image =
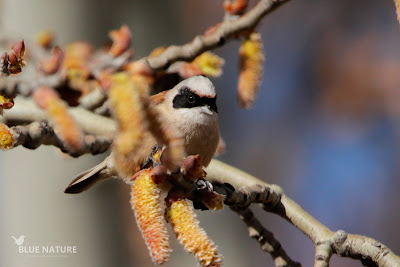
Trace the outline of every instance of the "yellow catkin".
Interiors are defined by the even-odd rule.
[[[109,53],[115,57],[119,56],[130,48],[132,37],[128,27],[126,25],[122,25],[120,29],[111,31],[109,34],[110,37],[113,41],[112,45],[109,51]]]
[[[203,74],[209,77],[217,77],[221,75],[222,73],[222,67],[224,63],[224,60],[211,52],[208,51],[203,53],[199,56],[195,58],[195,60],[191,63],[193,64],[199,68]]]
[[[119,123],[120,131],[115,140],[114,145],[117,152],[125,156],[136,151],[144,134],[146,127],[144,118],[143,107],[138,89],[126,73],[120,73],[112,76],[112,83],[109,94],[114,113]]]
[[[154,49],[150,54],[150,56],[158,56],[162,54],[166,49],[166,47],[158,47]]]
[[[187,200],[182,199],[171,202],[171,204],[167,209],[168,218],[178,239],[187,252],[193,253],[201,265],[202,266],[222,266],[222,256],[218,253],[215,245],[207,236],[204,230],[200,227],[194,211],[191,205]]]
[[[67,107],[64,102],[57,98],[53,98],[49,97],[47,107],[47,111],[53,122],[60,131],[62,135],[63,140],[65,141],[68,146],[75,150],[77,150],[81,148],[83,140],[83,134],[81,130],[75,121],[72,117],[68,112]]]
[[[245,11],[248,4],[248,0],[225,0],[224,3],[224,8],[227,13],[228,11],[230,15],[242,15]]]
[[[35,101],[42,109],[46,110],[53,123],[57,133],[60,133],[63,140],[68,148],[75,150],[79,150],[83,143],[83,133],[82,131],[72,116],[69,114],[67,105],[58,95],[53,89],[46,87],[40,87],[34,92],[32,96]]]
[[[0,123],[0,149],[5,150],[13,147],[15,140],[7,125]]]
[[[134,184],[132,187],[131,200],[131,204],[134,211],[138,226],[146,243],[153,261],[158,264],[162,264],[168,260],[171,250],[169,246],[169,239],[160,203],[160,188],[153,181],[149,174],[151,170],[146,170],[141,172],[135,180]]]
[[[400,0],[394,0],[396,8],[396,12],[398,21],[400,24]]]
[[[238,102],[240,107],[248,109],[252,107],[254,103],[257,94],[259,90],[260,83],[262,79],[263,72],[264,56],[262,40],[260,34],[253,32],[247,37],[243,40],[239,52],[240,64],[239,68],[238,95]]]
[[[48,48],[52,45],[54,38],[54,34],[50,31],[40,31],[35,37],[35,43],[44,48]]]
[[[88,64],[88,62],[90,59],[94,50],[94,49],[90,44],[86,42],[81,41],[79,42],[74,42],[69,44],[65,47],[65,51],[63,65],[66,69],[82,69],[88,72],[87,68]]]

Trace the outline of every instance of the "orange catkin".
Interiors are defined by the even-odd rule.
[[[124,52],[129,49],[131,45],[132,37],[128,27],[126,25],[122,25],[120,29],[118,30],[114,30],[109,33],[110,38],[114,41],[109,51],[109,53],[115,57],[120,55]]]
[[[65,48],[65,52],[63,64],[64,68],[68,69],[69,70],[74,69],[78,69],[85,72],[88,72],[87,65],[88,67],[88,63],[91,58],[93,54],[94,49],[92,45],[90,43],[81,41],[79,42],[75,42],[68,44]]]
[[[240,107],[248,109],[252,107],[254,103],[256,96],[258,92],[263,73],[264,54],[263,49],[262,39],[260,34],[253,32],[243,40],[239,52],[240,64],[238,88],[238,102]]]
[[[56,92],[50,88],[46,87],[41,87],[34,92],[33,97],[35,101],[42,109],[46,110],[55,126],[62,136],[62,138],[69,147],[75,150],[79,150],[81,148],[83,141],[83,134],[80,128],[77,124],[73,118],[68,112],[67,105],[61,100]]]
[[[158,264],[162,264],[168,260],[171,250],[168,243],[169,238],[165,224],[160,202],[160,192],[161,190],[153,180],[150,175],[150,170],[144,170],[137,176],[132,187],[131,200],[131,204],[134,211],[138,226],[146,243],[153,261]]]
[[[5,150],[13,147],[15,140],[7,125],[0,123],[0,149]]]
[[[224,60],[218,56],[208,51],[196,57],[192,62],[188,63],[182,63],[179,68],[179,73],[182,77],[187,78],[197,75],[204,75],[208,77],[219,77],[222,73],[222,67],[224,64]]]
[[[189,202],[183,199],[173,201],[167,209],[167,213],[169,220],[178,239],[184,248],[189,252],[195,255],[201,266],[222,266],[222,261],[223,257],[218,253],[215,245],[208,237],[205,232],[200,226],[195,213]]]
[[[133,153],[136,153],[140,145],[144,134],[147,128],[143,110],[143,105],[140,98],[139,88],[135,86],[135,84],[131,78],[125,73],[120,73],[112,75],[112,84],[110,89],[109,96],[113,109],[114,114],[118,121],[119,125],[119,132],[114,143],[114,149],[120,154],[126,157]]]
[[[396,12],[398,21],[400,24],[400,0],[394,0],[396,8]]]
[[[50,48],[51,47],[54,40],[54,36],[53,32],[49,31],[40,31],[35,37],[35,42],[40,46],[46,49]]]
[[[224,3],[224,7],[225,11],[232,15],[242,15],[244,12],[248,4],[248,0],[225,0]]]

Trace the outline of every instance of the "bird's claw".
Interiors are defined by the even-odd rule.
[[[213,187],[211,183],[203,179],[198,179],[196,182],[196,184],[198,188],[198,189],[203,190],[211,191],[211,192],[213,191]]]

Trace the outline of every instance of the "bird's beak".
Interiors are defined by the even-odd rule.
[[[201,109],[202,112],[209,115],[212,115],[213,113],[210,106],[202,106]]]

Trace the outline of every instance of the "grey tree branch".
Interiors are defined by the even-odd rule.
[[[0,94],[7,97],[12,98],[18,95],[26,96],[30,96],[34,90],[41,86],[51,87],[55,88],[60,86],[65,83],[66,79],[65,73],[55,73],[55,74],[28,79],[29,78],[21,78],[20,76],[14,77],[10,79],[10,77],[0,77]]]
[[[96,114],[81,107],[69,107],[69,112],[73,117],[84,132],[91,134],[110,137],[114,135],[117,128],[116,122],[114,120]],[[38,121],[49,120],[48,115],[42,110],[30,99],[19,97],[15,99],[15,104],[13,108],[8,110],[5,110],[0,118],[3,122],[12,121],[20,121],[29,122]]]
[[[86,95],[82,97],[81,98],[79,102],[80,102],[80,106],[88,110],[94,110],[100,107],[105,103],[107,99],[107,95],[103,92],[101,88],[96,88],[96,89]]]
[[[154,70],[166,69],[173,63],[177,61],[190,61],[202,53],[215,47],[223,45],[225,41],[243,31],[253,29],[263,17],[290,0],[260,0],[256,6],[248,12],[236,20],[227,20],[213,27],[212,30],[208,31],[196,37],[189,43],[179,46],[171,46],[158,56],[154,56],[146,58],[149,67]]]
[[[30,96],[37,88],[42,86],[56,88],[65,89],[67,88],[73,91],[77,91],[74,89],[69,87],[67,73],[61,67],[61,62],[59,67],[53,73],[44,73],[38,66],[37,69],[43,75],[26,78],[20,76],[11,78],[7,77],[0,77],[0,94],[9,98],[17,97],[17,95]],[[106,69],[111,72],[114,72],[120,70],[122,66],[126,64],[134,53],[129,49],[129,50],[116,57],[114,57],[107,53],[102,52],[92,58],[88,65],[90,71],[95,77],[99,77],[102,71]],[[80,100],[83,107],[91,110],[100,106],[106,101],[107,97],[99,88],[81,99]],[[41,48],[34,44],[30,44],[29,48],[32,49],[33,59],[39,61],[51,55],[49,51],[45,51]],[[37,63],[32,60],[31,64],[33,65]],[[0,69],[2,68],[1,59],[0,60]]]
[[[2,77],[0,77],[0,94],[5,96],[8,97],[14,97],[18,94],[20,94],[24,96],[28,96],[31,94],[32,90],[33,84],[27,81],[17,80],[19,79],[13,79]]]
[[[282,247],[279,241],[274,237],[273,233],[269,231],[261,225],[260,221],[255,217],[252,211],[248,208],[243,209],[239,208],[231,207],[232,210],[237,213],[247,226],[248,227],[249,235],[259,243],[260,243],[262,250],[270,254],[272,257],[277,267],[301,267],[301,264],[292,260],[287,254]]]
[[[400,260],[398,256],[394,254],[391,250],[381,243],[371,238],[363,236],[357,235],[348,234],[343,231],[337,231],[332,239],[332,248],[334,252],[340,256],[353,258],[362,261],[363,264],[367,266],[400,266]]]
[[[26,148],[31,149],[35,149],[42,145],[51,145],[60,148],[62,152],[67,153],[74,157],[78,157],[84,154],[90,153],[94,155],[105,152],[109,149],[112,142],[112,138],[109,138],[100,136],[86,135],[82,143],[82,147],[78,150],[71,151],[70,149],[66,147],[61,137],[56,133],[51,125],[44,121],[40,122],[37,121],[30,124],[24,126],[20,125],[11,127],[10,130],[13,136],[16,141],[14,147],[20,146],[21,145]]]
[[[206,169],[207,175],[207,181],[212,183],[212,186],[202,186],[199,182],[192,179],[185,179],[183,172],[172,174],[169,181],[175,186],[184,190],[186,198],[195,200],[209,191],[209,196],[216,193],[222,196],[225,204],[238,213],[249,227],[253,227],[251,236],[257,238],[261,244],[264,251],[270,252],[278,266],[296,266],[297,263],[293,262],[283,251],[277,251],[279,246],[275,238],[267,233],[257,219],[255,219],[248,206],[254,203],[259,203],[267,211],[277,214],[291,223],[311,239],[316,247],[315,262],[315,267],[328,266],[333,253],[342,256],[360,260],[364,264],[368,266],[400,266],[400,258],[384,245],[377,241],[367,237],[347,234],[343,231],[333,232],[305,211],[296,203],[287,196],[279,186],[268,184],[244,172],[214,159]],[[269,242],[264,248],[265,242]]]
[[[316,244],[315,261],[315,267],[325,267],[329,266],[329,262],[333,252],[331,247],[331,243],[329,242],[323,241],[325,242],[320,242]]]
[[[296,203],[287,196],[286,196],[281,188],[275,185],[270,185],[246,173],[231,166],[214,159],[207,168],[207,180],[213,183],[221,184],[228,183],[239,191],[242,191],[247,188],[265,187],[274,192],[264,199],[256,197],[254,203],[262,203],[263,208],[267,211],[277,214],[288,221],[295,226],[313,241],[316,246],[316,259],[315,266],[329,266],[330,255],[334,253],[340,256],[361,260],[366,266],[400,266],[400,257],[396,255],[388,248],[376,240],[363,236],[346,234],[344,231],[333,232],[306,212]]]
[[[106,100],[101,106],[95,109],[94,108],[94,113],[98,114],[102,116],[109,117],[111,116],[111,109],[109,100]]]

